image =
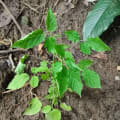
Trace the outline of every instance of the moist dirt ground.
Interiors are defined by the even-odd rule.
[[[81,53],[79,48],[79,44],[73,45],[63,37],[57,41],[60,43],[65,43],[70,46],[70,50],[74,56],[76,61],[78,61],[81,59],[88,58],[94,61],[93,69],[99,74],[101,79],[102,89],[92,89],[85,87],[82,93],[82,97],[81,98],[74,93],[66,93],[66,94],[62,101],[66,102],[68,104],[72,107],[72,112],[66,112],[62,111],[62,120],[120,120],[120,71],[117,70],[117,66],[120,66],[120,17],[117,17],[114,22],[107,31],[104,32],[101,37],[112,50],[103,54],[102,55],[94,52],[90,56],[86,56]],[[79,32],[81,41],[82,39],[82,32],[83,24],[88,13],[92,8],[94,4],[90,4],[87,6],[83,4],[83,0],[4,0],[4,2],[15,18],[20,26],[24,34],[26,34],[38,28],[45,28],[45,19],[46,13],[48,8],[52,8],[57,17],[58,23],[57,33],[62,34],[63,31],[73,29]],[[27,86],[19,90],[8,93],[3,93],[7,90],[6,88],[8,84],[14,76],[14,72],[12,71],[12,67],[10,59],[11,55],[15,66],[16,66],[20,57],[25,53],[29,54],[29,58],[27,62],[27,66],[26,70],[28,73],[31,66],[39,66],[41,60],[46,59],[51,59],[49,55],[43,50],[41,54],[35,46],[34,48],[25,52],[16,52],[9,54],[5,54],[0,53],[0,120],[44,120],[44,115],[40,113],[36,115],[32,116],[23,116],[24,111],[28,104],[31,98],[30,92],[30,88],[31,87]],[[3,26],[0,29],[0,51],[10,49],[10,41],[14,42],[14,41],[18,40],[21,36],[20,32],[14,23],[11,19],[8,13],[6,13],[2,5],[0,5],[0,22]],[[43,97],[47,92],[49,82],[40,82],[39,87],[34,90],[37,95]]]

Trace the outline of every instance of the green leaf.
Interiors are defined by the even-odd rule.
[[[65,60],[65,62],[68,68],[70,69],[74,68],[80,71],[81,70],[79,66],[76,64],[74,64],[76,63],[70,60]]]
[[[100,80],[99,75],[95,72],[91,70],[87,69],[85,69],[82,73],[83,80],[84,80],[86,85],[91,88],[101,88]]]
[[[41,43],[44,39],[44,34],[43,30],[39,29],[38,29],[34,31],[33,32],[28,34],[28,35],[21,39],[15,42],[12,46],[12,48],[22,48],[27,49],[32,48],[37,45]]]
[[[71,111],[72,110],[71,106],[66,105],[66,103],[61,103],[60,105],[60,109],[61,108],[66,111]]]
[[[48,52],[50,52],[54,54],[55,52],[56,54],[56,48],[55,50],[56,43],[56,39],[53,37],[48,37],[47,39],[46,37],[45,44],[46,49],[47,47]]]
[[[47,61],[42,61],[40,65],[40,67],[33,67],[31,68],[31,72],[35,74],[39,72],[48,72],[48,70]]]
[[[25,70],[26,65],[20,62],[19,62],[15,70],[15,73],[18,74],[24,73],[24,68]]]
[[[20,57],[20,62],[22,63],[26,62],[24,61],[29,57],[25,54],[21,59]]]
[[[81,42],[80,44],[80,48],[81,52],[87,55],[90,55],[91,53],[90,47],[88,46],[87,42]]]
[[[51,106],[49,105],[47,105],[42,108],[42,113],[46,113],[45,114],[50,112],[51,110]]]
[[[69,86],[68,87],[70,88],[75,92],[81,96],[82,88],[83,90],[83,85],[80,78],[81,77],[80,74],[81,68],[80,70],[79,66],[72,61],[68,60],[65,60],[65,62],[68,68],[69,76],[68,75],[69,79]]]
[[[110,51],[110,48],[98,37],[94,38],[87,38],[89,39],[85,42],[80,43],[80,50],[85,54],[86,54],[90,55],[91,51],[91,49],[98,52]]]
[[[81,96],[81,94],[83,87],[82,80],[81,82],[80,70],[76,69],[76,67],[72,66],[69,68],[69,89],[70,87],[73,91]]]
[[[15,75],[13,79],[9,84],[7,89],[15,90],[18,89],[22,88],[27,81],[29,80],[29,75],[25,73],[20,74],[16,75]]]
[[[80,60],[79,64],[78,62],[78,66],[79,66],[81,70],[83,70],[91,66],[93,63],[92,61],[88,59],[83,59],[85,60]]]
[[[48,31],[52,32],[56,30],[57,26],[57,22],[56,17],[53,13],[51,9],[49,9],[47,14],[46,23],[46,27]]]
[[[69,76],[68,71],[64,66],[62,70],[62,71],[58,73],[57,78],[58,85],[59,91],[61,98],[63,96],[67,89],[69,80],[69,78],[68,74]]]
[[[88,15],[84,24],[83,30],[83,34],[84,40],[86,40],[90,37],[96,37],[101,35],[101,33],[105,31],[113,21],[116,16],[120,15],[120,0],[99,0],[92,11],[90,11]]]
[[[20,60],[15,70],[15,73],[18,74],[24,73],[24,70],[26,66],[24,63],[24,62],[27,58],[27,56],[25,55],[21,58],[20,59]]]
[[[46,114],[45,115],[46,120],[61,120],[61,112],[57,109],[53,109],[53,110]]]
[[[79,40],[79,35],[76,31],[72,30],[68,30],[70,31],[65,31],[64,34],[66,35],[67,39],[74,42],[78,42]]]
[[[59,45],[56,45],[56,48],[55,46],[57,54],[62,57],[66,56],[65,55],[65,49],[68,47],[63,44]]]
[[[47,80],[50,76],[49,72],[45,72],[47,73],[41,74],[41,79],[43,80]]]
[[[71,52],[65,51],[65,58],[66,60],[70,60],[74,62],[75,61],[73,56]]]
[[[25,110],[24,115],[33,115],[38,113],[39,112],[40,112],[42,106],[42,102],[36,97],[32,99],[29,104],[28,108]]]
[[[110,48],[98,37],[94,38],[88,38],[88,39],[87,43],[90,48],[95,51],[99,52],[106,51],[110,51]]]
[[[30,81],[30,86],[34,88],[38,87],[39,81],[39,80],[38,76],[32,76],[31,80]]]
[[[58,62],[56,62],[52,64],[52,68],[50,69],[52,69],[52,73],[55,74],[62,71],[62,63],[57,61]]]

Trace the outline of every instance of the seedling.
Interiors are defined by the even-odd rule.
[[[56,30],[57,26],[57,22],[56,18],[51,9],[49,9],[47,14],[46,21],[46,31],[48,31],[44,33],[42,29],[38,29],[29,34],[25,37],[15,42],[12,46],[14,48],[21,48],[28,49],[40,44],[42,42],[49,53],[52,53],[53,57],[54,58],[50,61],[41,61],[40,66],[38,67],[31,67],[31,72],[33,75],[30,80],[29,75],[29,74],[24,72],[24,70],[26,66],[24,62],[27,58],[26,54],[21,58],[15,71],[16,74],[13,79],[8,85],[8,89],[15,90],[21,88],[25,85],[25,83],[29,81],[29,83],[32,89],[36,88],[39,84],[39,80],[42,79],[44,83],[45,79],[46,80],[50,82],[50,87],[49,85],[48,94],[43,98],[49,100],[49,104],[44,106],[42,106],[42,100],[39,99],[39,96],[35,95],[30,102],[30,103],[27,109],[25,110],[24,115],[32,115],[36,114],[41,111],[45,116],[46,120],[61,120],[61,109],[65,110],[66,111],[71,111],[72,109],[70,106],[63,102],[61,102],[61,99],[68,90],[77,93],[80,97],[82,92],[84,85],[89,87],[92,88],[101,88],[101,85],[99,75],[94,71],[89,68],[93,63],[91,60],[87,59],[81,60],[77,63],[76,64],[74,57],[71,55],[73,54],[66,49],[70,46],[63,44],[58,44],[56,43],[57,39],[57,34],[56,36],[53,32]],[[90,38],[85,42],[81,42],[79,40],[79,35],[76,31],[72,30],[69,30],[64,32],[64,34],[68,40],[78,43],[80,42],[80,48],[80,49],[82,53],[90,55],[92,49],[93,50],[98,52],[101,51],[109,51],[110,49],[101,39],[97,37],[95,38]],[[40,73],[41,77],[37,77],[37,73]],[[56,107],[59,105],[61,107]]]

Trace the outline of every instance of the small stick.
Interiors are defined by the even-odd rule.
[[[59,0],[56,0],[55,4],[54,5],[54,9],[55,9],[59,2]]]
[[[13,27],[14,23],[13,21],[10,25],[10,26],[7,31],[6,33],[6,37],[9,33],[11,28]],[[25,8],[23,8],[20,12],[18,16],[17,15],[16,19],[17,21],[23,12]]]
[[[12,58],[12,54],[10,53],[9,55],[9,59],[11,63],[12,67],[12,71],[14,71],[15,67],[15,65]],[[11,45],[12,47],[12,40],[10,40]],[[12,50],[12,48],[9,49]]]
[[[12,71],[14,71],[15,67],[15,65],[12,58],[12,54],[10,54],[9,57],[9,59],[11,63],[12,67]]]
[[[21,34],[21,37],[24,37],[25,35],[22,30],[20,26],[14,17],[11,12],[2,0],[0,0],[0,2],[3,6],[5,9],[9,14],[16,25],[19,30]]]
[[[14,91],[17,91],[15,90],[9,90],[1,93],[4,94],[10,93]],[[21,88],[23,88],[29,85],[29,83],[27,83]],[[18,90],[18,89],[17,88],[17,90]]]
[[[7,54],[17,52],[26,52],[28,50],[22,49],[11,49],[13,50],[10,49],[8,50],[2,50],[1,49],[0,54]]]
[[[23,4],[32,10],[37,13],[39,13],[36,9],[30,6],[29,4],[25,3]]]

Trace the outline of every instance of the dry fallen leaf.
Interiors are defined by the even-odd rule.
[[[107,54],[104,53],[104,52],[100,52],[94,55],[92,55],[92,57],[100,59],[107,60],[108,59]]]
[[[38,51],[41,51],[43,47],[44,44],[39,44],[38,47]]]
[[[42,43],[38,45],[38,50],[40,53],[41,55],[43,51],[42,49],[44,45],[44,43],[43,45]]]

